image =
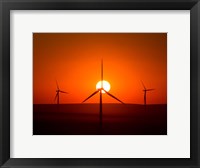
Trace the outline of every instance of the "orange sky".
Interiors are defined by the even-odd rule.
[[[144,98],[143,87],[141,81],[141,79],[147,88],[154,88],[155,90],[147,93],[147,104],[162,104],[167,103],[167,33],[33,33],[33,104],[50,104],[55,103],[54,100],[56,93],[56,79],[61,89],[71,94],[64,94],[60,93],[60,103],[80,103],[96,90],[96,83],[100,80],[101,66],[101,58],[103,58],[104,64],[104,80],[107,80],[111,84],[111,89],[109,92],[124,102],[127,103],[144,104]],[[103,103],[118,103],[116,100],[103,93]],[[99,103],[99,93],[86,102],[89,103]]]

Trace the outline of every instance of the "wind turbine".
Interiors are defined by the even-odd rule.
[[[54,100],[55,102],[57,98],[57,103],[59,106],[59,94],[62,93],[68,94],[68,92],[63,91],[59,89],[59,85],[58,84],[56,80],[56,83],[57,86],[56,95]]]
[[[146,88],[143,82],[141,81],[144,88],[143,92],[144,90],[144,104],[146,108],[146,94],[148,91],[152,91],[156,89],[146,89]]]
[[[100,88],[93,93],[82,102],[83,103],[99,92],[100,94],[100,104],[99,102],[100,106],[100,126],[102,129],[102,91],[103,91],[110,96],[123,104],[125,104],[123,102],[108,92],[103,88],[103,60],[101,60],[101,88]]]

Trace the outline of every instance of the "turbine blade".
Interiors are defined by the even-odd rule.
[[[141,82],[145,90],[146,90],[146,88],[143,82],[142,83],[142,79]]]
[[[112,97],[123,104],[125,104],[123,102],[108,92],[107,91],[103,89],[104,91],[105,92],[110,96]]]
[[[103,59],[101,59],[101,88],[103,88]]]
[[[100,91],[98,90],[93,93],[82,102],[83,103],[93,96]]]
[[[62,91],[60,90],[61,94],[62,93],[70,94],[68,92]]]
[[[151,91],[156,89],[148,89],[145,91]]]
[[[58,92],[57,92],[55,97],[54,100],[55,102],[58,96]]]
[[[59,86],[57,80],[56,81],[57,88],[59,91]]]

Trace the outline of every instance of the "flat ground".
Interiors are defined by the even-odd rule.
[[[103,125],[100,129],[99,118],[99,104],[62,104],[58,105],[48,104],[44,105],[40,104],[33,104],[33,134],[36,135],[101,135],[99,134],[106,135],[167,135],[167,105],[147,105],[146,109],[145,111],[144,105],[128,104],[103,104]]]

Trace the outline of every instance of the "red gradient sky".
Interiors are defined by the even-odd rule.
[[[33,33],[33,104],[53,104],[56,93],[56,79],[58,82],[60,89],[70,93],[68,94],[64,94],[60,93],[60,103],[80,103],[96,90],[96,83],[100,80],[101,66],[101,58],[103,58],[104,66],[104,80],[106,80],[110,83],[111,87],[109,92],[121,100],[126,103],[140,104],[144,104],[144,94],[141,79],[147,88],[154,88],[155,90],[147,93],[147,104],[167,104],[167,33]],[[118,103],[116,100],[103,93],[103,103]],[[87,103],[99,103],[99,94],[98,94],[88,100]]]

